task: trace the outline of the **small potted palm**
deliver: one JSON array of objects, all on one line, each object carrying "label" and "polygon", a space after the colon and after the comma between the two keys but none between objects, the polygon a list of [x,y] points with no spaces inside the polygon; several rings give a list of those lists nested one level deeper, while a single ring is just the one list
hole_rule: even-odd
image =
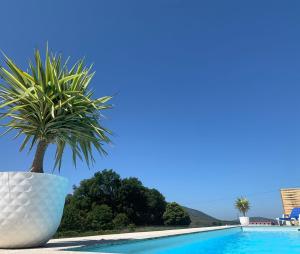
[{"label": "small potted palm", "polygon": [[240,197],[239,199],[238,197],[235,203],[235,206],[238,211],[244,215],[240,217],[239,216],[240,223],[242,226],[246,226],[249,225],[249,217],[246,217],[246,215],[250,208],[250,204],[248,200],[246,198]]},{"label": "small potted palm", "polygon": [[56,175],[44,173],[43,162],[47,148],[51,145],[56,146],[54,168],[60,170],[65,147],[69,146],[72,153],[73,161],[76,167],[76,158],[84,159],[88,165],[94,161],[93,154],[94,149],[105,155],[103,144],[110,142],[110,131],[103,127],[100,121],[102,117],[101,112],[112,107],[107,102],[112,98],[108,96],[94,99],[89,84],[95,74],[91,72],[91,67],[84,66],[84,61],[80,60],[68,69],[68,61],[63,62],[62,56],[50,54],[47,47],[44,60],[41,56],[39,50],[35,50],[34,61],[29,63],[29,70],[23,70],[19,67],[9,58],[4,55],[5,66],[0,66],[0,120],[6,129],[5,133],[14,132],[17,137],[24,136],[23,142],[20,147],[20,151],[28,147],[29,151],[35,148],[35,155],[32,164],[27,172],[0,172],[0,248],[19,248],[40,246],[44,244],[51,238],[58,228],[61,218],[65,199],[68,189],[68,180]]}]

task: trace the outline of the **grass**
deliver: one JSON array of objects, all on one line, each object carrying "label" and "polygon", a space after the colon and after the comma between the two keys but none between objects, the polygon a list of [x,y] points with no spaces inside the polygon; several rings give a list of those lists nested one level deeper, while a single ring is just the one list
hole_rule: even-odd
[{"label": "grass", "polygon": [[57,232],[54,236],[54,238],[58,238],[77,237],[81,237],[90,236],[101,235],[116,234],[123,233],[138,232],[159,231],[166,230],[179,229],[190,228],[187,226],[144,226],[140,227],[130,227],[122,229],[107,230],[97,231],[89,231],[81,232],[73,231]]}]

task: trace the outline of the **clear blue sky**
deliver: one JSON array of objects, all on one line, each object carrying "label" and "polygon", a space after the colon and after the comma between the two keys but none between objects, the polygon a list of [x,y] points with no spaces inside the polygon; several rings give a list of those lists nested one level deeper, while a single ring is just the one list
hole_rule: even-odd
[{"label": "clear blue sky", "polygon": [[[237,213],[232,206],[236,197],[242,195],[248,196],[252,204],[250,215],[274,217],[281,214],[281,204],[279,188],[300,186],[300,99],[300,1],[178,1],[174,0],[138,1],[70,1],[30,1],[1,1],[1,12],[0,48],[24,67],[35,47],[44,48],[47,40],[53,50],[77,58],[86,56],[87,62],[95,64],[96,76],[92,84],[98,96],[118,93],[114,99],[115,109],[106,116],[105,124],[115,132],[114,146],[107,148],[110,155],[106,159],[96,155],[96,164],[90,171],[81,163],[75,171],[67,152],[64,161],[61,174],[68,177],[73,185],[90,176],[97,170],[113,168],[124,177],[131,176],[139,177],[145,185],[159,189],[169,201],[176,201],[184,205],[201,210],[219,218],[234,219]],[[0,138],[1,170],[28,170],[33,154],[18,153],[19,140],[12,141],[10,136]],[[53,148],[47,153],[46,167],[51,171],[53,164]]]}]

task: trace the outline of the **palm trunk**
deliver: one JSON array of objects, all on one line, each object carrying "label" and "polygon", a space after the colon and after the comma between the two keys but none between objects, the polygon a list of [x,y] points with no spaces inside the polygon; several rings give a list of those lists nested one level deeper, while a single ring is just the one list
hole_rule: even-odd
[{"label": "palm trunk", "polygon": [[31,167],[30,171],[36,173],[44,173],[43,168],[43,162],[46,149],[47,149],[48,143],[42,140],[40,140],[37,146],[37,147],[33,163]]}]

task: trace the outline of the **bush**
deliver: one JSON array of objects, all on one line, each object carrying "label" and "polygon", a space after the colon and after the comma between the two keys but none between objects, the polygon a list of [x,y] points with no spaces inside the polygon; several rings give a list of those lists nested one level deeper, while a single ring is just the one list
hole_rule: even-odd
[{"label": "bush", "polygon": [[174,202],[167,204],[166,210],[163,215],[164,224],[167,225],[189,225],[191,222],[191,220],[187,212],[178,204]]},{"label": "bush", "polygon": [[130,232],[134,232],[136,229],[136,228],[135,224],[130,224],[128,225],[128,229]]},{"label": "bush", "polygon": [[166,202],[164,197],[157,189],[150,189],[146,187],[136,178],[131,177],[122,179],[114,170],[104,170],[94,174],[92,178],[81,181],[79,186],[74,186],[74,193],[68,196],[66,200],[66,207],[64,211],[62,226],[59,229],[60,232],[65,231],[89,231],[93,230],[98,231],[110,229],[114,228],[121,229],[130,223],[141,226],[150,225],[163,225],[163,216],[166,206]]},{"label": "bush", "polygon": [[86,229],[86,222],[84,218],[84,216],[82,216],[82,212],[71,204],[69,204],[65,206],[63,215],[61,223],[59,229],[59,231],[81,231]]},{"label": "bush", "polygon": [[79,232],[77,231],[59,231],[61,232],[57,232],[53,237],[54,238],[61,238],[72,237],[76,237],[81,236]]},{"label": "bush", "polygon": [[89,213],[88,211],[87,218],[87,222],[89,229],[94,230],[103,230],[112,229],[112,223],[113,215],[112,210],[109,206],[105,205],[95,205]]},{"label": "bush", "polygon": [[118,214],[117,215],[114,219],[113,222],[114,228],[119,229],[121,229],[127,226],[129,223],[130,222],[126,214],[122,213]]},{"label": "bush", "polygon": [[147,224],[152,225],[162,225],[163,223],[163,213],[165,212],[166,208],[166,203],[165,198],[158,190],[154,189],[147,189],[146,193],[147,201]]},{"label": "bush", "polygon": [[213,223],[212,221],[212,226],[222,226],[222,222],[214,221]]}]

